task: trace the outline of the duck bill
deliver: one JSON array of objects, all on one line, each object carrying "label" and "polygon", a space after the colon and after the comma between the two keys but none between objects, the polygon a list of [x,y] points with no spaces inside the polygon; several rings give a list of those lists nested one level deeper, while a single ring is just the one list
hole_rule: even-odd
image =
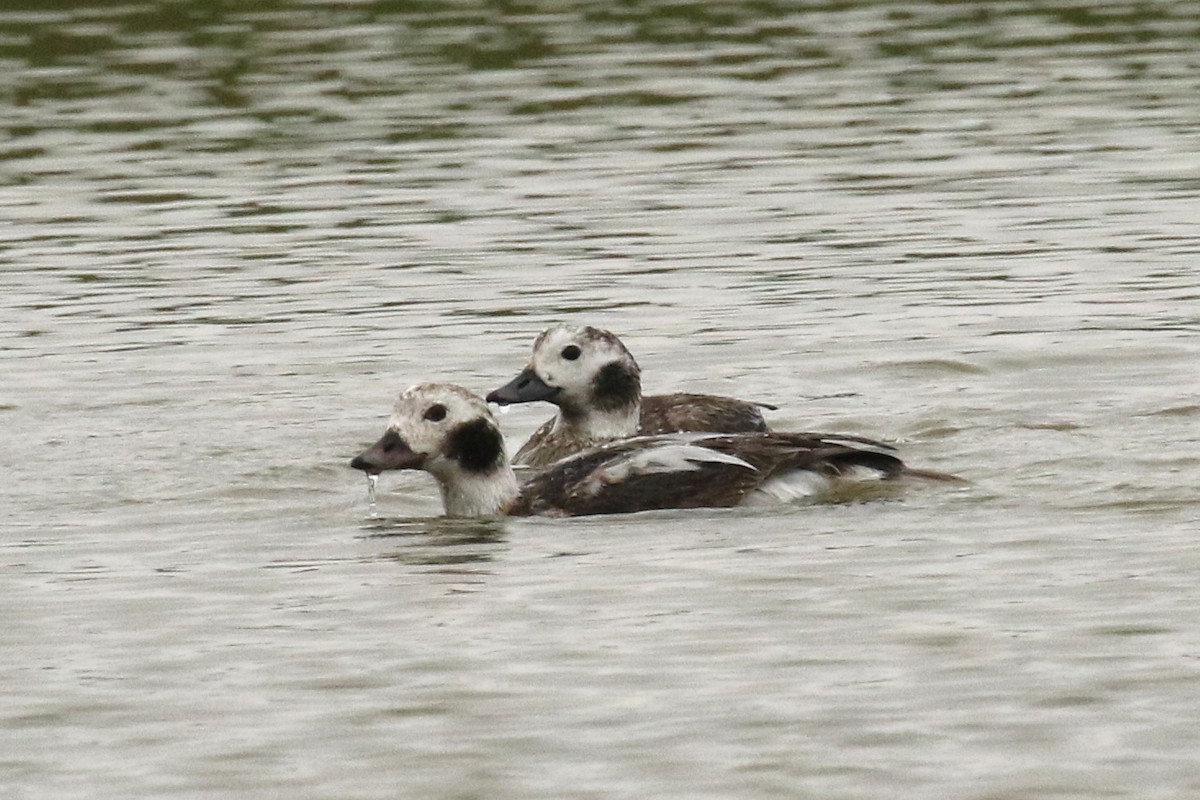
[{"label": "duck bill", "polygon": [[532,368],[526,368],[510,382],[504,386],[489,393],[486,398],[487,402],[502,405],[551,400],[560,390],[547,384],[536,374]]},{"label": "duck bill", "polygon": [[389,430],[381,439],[358,455],[349,463],[352,468],[361,470],[369,474],[376,474],[387,470],[420,469],[424,461],[424,457],[413,451],[405,440],[394,431]]}]

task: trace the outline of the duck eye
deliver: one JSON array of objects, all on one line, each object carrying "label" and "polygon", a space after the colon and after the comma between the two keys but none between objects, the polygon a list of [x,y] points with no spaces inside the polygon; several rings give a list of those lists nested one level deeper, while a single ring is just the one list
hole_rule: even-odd
[{"label": "duck eye", "polygon": [[446,417],[447,410],[445,406],[441,404],[434,404],[427,409],[422,417],[426,420],[436,422],[442,421]]},{"label": "duck eye", "polygon": [[581,351],[579,347],[575,345],[568,345],[562,350],[561,354],[562,358],[571,361],[577,360],[581,356]]}]

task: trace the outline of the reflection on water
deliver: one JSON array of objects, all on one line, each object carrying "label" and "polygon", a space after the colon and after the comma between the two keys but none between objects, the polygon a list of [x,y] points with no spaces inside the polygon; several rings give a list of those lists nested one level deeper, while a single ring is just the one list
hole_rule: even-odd
[{"label": "reflection on water", "polygon": [[[0,413],[6,520],[0,634],[4,797],[338,797],[998,797],[1195,796],[1198,502],[1196,209],[1200,203],[1195,6],[1186,2],[836,3],[328,2],[0,2],[0,212]],[[562,320],[614,328],[638,357],[647,391],[712,391],[772,402],[774,427],[854,433],[897,442],[909,461],[968,476],[973,487],[800,507],[568,520],[446,521],[427,475],[387,475],[372,509],[348,460],[377,437],[399,388],[435,378],[486,390],[516,374],[540,328]],[[513,447],[548,416],[547,408],[519,407],[500,420]]]},{"label": "reflection on water", "polygon": [[502,551],[506,536],[503,521],[436,517],[415,518],[373,517],[362,525],[363,534],[374,543],[386,546],[377,557],[412,565],[446,565],[479,563],[491,561]]}]

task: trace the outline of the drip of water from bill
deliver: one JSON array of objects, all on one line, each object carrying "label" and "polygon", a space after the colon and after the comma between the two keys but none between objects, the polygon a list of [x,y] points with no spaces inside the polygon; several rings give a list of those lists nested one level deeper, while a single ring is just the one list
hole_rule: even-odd
[{"label": "drip of water from bill", "polygon": [[376,473],[369,473],[366,475],[368,484],[368,504],[371,514],[375,516],[376,510],[376,489],[379,475]]}]

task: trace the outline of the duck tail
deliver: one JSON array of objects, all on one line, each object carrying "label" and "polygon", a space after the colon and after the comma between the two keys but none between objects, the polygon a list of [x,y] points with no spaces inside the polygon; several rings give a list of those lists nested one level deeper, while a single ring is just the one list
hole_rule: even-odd
[{"label": "duck tail", "polygon": [[933,482],[948,483],[959,485],[968,485],[972,482],[958,476],[948,473],[931,470],[912,468],[906,465],[901,472],[900,477],[911,478]]}]

